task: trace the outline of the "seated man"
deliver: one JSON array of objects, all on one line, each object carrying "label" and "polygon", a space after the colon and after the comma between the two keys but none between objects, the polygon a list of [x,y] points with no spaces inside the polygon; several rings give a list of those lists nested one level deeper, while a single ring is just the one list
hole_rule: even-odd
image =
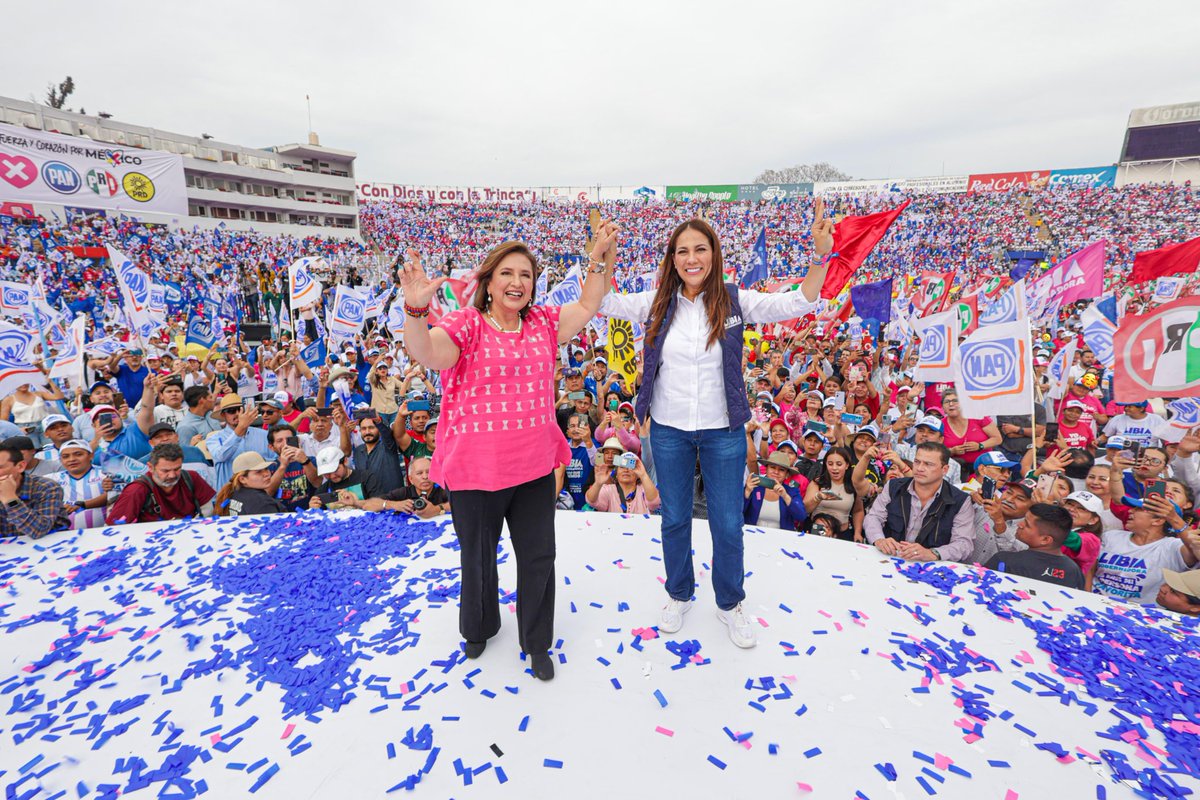
[{"label": "seated man", "polygon": [[389,492],[381,497],[377,497],[360,500],[349,491],[339,492],[339,501],[345,505],[370,511],[380,511],[384,510],[416,514],[422,518],[429,518],[450,512],[448,493],[430,479],[430,458],[419,457],[410,462],[409,477],[412,483]]},{"label": "seated man", "polygon": [[317,508],[340,507],[344,504],[338,499],[344,489],[359,499],[365,499],[362,474],[356,469],[352,469],[345,463],[346,455],[339,446],[331,446],[322,449],[316,456],[316,472],[322,482],[315,488],[308,504],[308,508]]},{"label": "seated man", "polygon": [[149,442],[152,448],[162,444],[175,444],[180,446],[184,456],[184,468],[197,474],[212,486],[215,482],[214,470],[209,465],[202,451],[198,448],[181,442],[180,438],[176,430],[168,423],[155,423],[150,429],[148,436]]},{"label": "seated man", "polygon": [[113,525],[140,522],[174,520],[210,515],[215,491],[201,476],[183,469],[184,453],[178,444],[161,444],[153,449],[147,462],[149,469],[146,474],[130,482],[109,509],[106,523]]},{"label": "seated man", "polygon": [[0,537],[23,535],[39,538],[50,532],[70,528],[70,522],[63,500],[63,490],[57,482],[28,474],[24,451],[10,440],[4,440],[0,445]]},{"label": "seated man", "polygon": [[1084,575],[1076,563],[1060,552],[1072,526],[1072,519],[1069,513],[1060,507],[1044,503],[1034,503],[1017,527],[1016,536],[1029,549],[994,554],[985,564],[987,568],[1075,589],[1084,589]]}]

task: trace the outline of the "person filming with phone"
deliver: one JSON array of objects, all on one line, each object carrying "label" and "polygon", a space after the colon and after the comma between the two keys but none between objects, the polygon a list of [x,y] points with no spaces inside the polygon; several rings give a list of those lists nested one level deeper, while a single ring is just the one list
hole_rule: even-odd
[{"label": "person filming with phone", "polygon": [[[596,511],[638,514],[648,514],[656,512],[661,504],[659,493],[641,461],[636,454],[624,450],[614,455],[612,468],[597,467],[594,482],[586,493],[587,502]],[[608,450],[620,445],[614,438],[604,444]]]},{"label": "person filming with phone", "polygon": [[790,458],[783,450],[777,450],[766,458],[757,460],[765,469],[765,476],[753,472],[747,477],[743,493],[744,497],[743,512],[745,524],[788,530],[798,530],[808,517],[801,487],[789,484],[787,479],[799,475]]}]

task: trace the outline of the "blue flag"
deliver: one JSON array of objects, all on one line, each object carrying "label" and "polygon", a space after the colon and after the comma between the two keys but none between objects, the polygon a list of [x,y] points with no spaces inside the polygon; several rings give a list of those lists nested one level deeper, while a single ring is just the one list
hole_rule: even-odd
[{"label": "blue flag", "polygon": [[767,261],[767,252],[765,232],[765,227],[760,232],[752,251],[752,258],[750,264],[741,277],[739,284],[742,288],[747,288],[761,281],[767,280],[769,276]]},{"label": "blue flag", "polygon": [[327,357],[327,351],[323,340],[319,339],[301,350],[300,356],[306,365],[311,369],[318,369],[324,365]]},{"label": "blue flag", "polygon": [[193,314],[189,319],[185,340],[186,344],[196,344],[207,349],[211,349],[215,343],[217,338],[213,331],[212,321],[207,315]]},{"label": "blue flag", "polygon": [[1114,293],[1108,293],[1098,298],[1095,304],[1097,308],[1108,320],[1114,324],[1118,324],[1118,315],[1116,301],[1116,297]]},{"label": "blue flag", "polygon": [[850,291],[855,313],[864,320],[876,320],[883,325],[891,321],[893,279],[889,278],[880,281],[853,286]]}]

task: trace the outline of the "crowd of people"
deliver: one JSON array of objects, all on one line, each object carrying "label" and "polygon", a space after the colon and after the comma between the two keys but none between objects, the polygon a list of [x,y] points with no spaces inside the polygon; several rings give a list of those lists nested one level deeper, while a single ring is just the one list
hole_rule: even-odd
[{"label": "crowd of people", "polygon": [[[362,210],[363,232],[374,244],[225,231],[180,231],[98,216],[62,221],[0,219],[0,278],[42,284],[51,307],[88,316],[88,340],[114,340],[111,353],[90,353],[80,385],[22,386],[0,401],[0,536],[42,536],[55,531],[196,517],[287,513],[318,508],[433,517],[451,512],[451,496],[433,459],[438,447],[471,447],[459,420],[438,439],[447,372],[413,356],[406,338],[375,322],[351,339],[331,344],[324,364],[310,365],[299,353],[322,336],[320,315],[287,309],[286,264],[303,255],[325,258],[327,295],[338,282],[380,281],[379,263],[393,264],[410,248],[439,274],[477,267],[501,241],[523,240],[555,280],[573,263],[587,263],[588,207],[548,203],[517,206],[368,204]],[[912,560],[971,563],[1135,603],[1156,603],[1179,613],[1200,615],[1196,494],[1200,491],[1200,429],[1181,427],[1162,402],[1116,405],[1105,392],[1112,366],[1099,364],[1078,333],[1085,302],[1066,307],[1037,337],[1035,415],[965,418],[953,386],[915,380],[915,342],[851,336],[846,326],[819,331],[809,320],[782,332],[748,307],[738,375],[751,418],[738,426],[741,502],[736,522],[870,544],[886,555]],[[1040,192],[918,195],[854,280],[956,268],[964,278],[1007,273],[1005,249],[1073,249],[1102,237],[1110,241],[1108,273],[1124,276],[1136,251],[1200,235],[1200,199],[1190,186],[1139,186],[1120,189],[1047,189]],[[567,450],[552,475],[557,509],[663,515],[664,526],[684,524],[667,477],[690,483],[686,518],[727,515],[731,504],[713,497],[698,457],[681,471],[649,411],[643,350],[633,380],[610,369],[601,334],[584,326],[559,344],[549,399]],[[771,277],[803,275],[812,269],[814,216],[811,203],[653,204],[603,203],[600,212],[620,230],[616,273],[619,280],[657,271],[676,225],[699,212],[718,234],[728,261],[746,260],[760,228],[767,228]],[[183,296],[160,340],[140,341],[123,321],[112,265],[89,249],[112,244],[158,280],[183,286]],[[184,344],[182,332],[204,297],[237,294],[243,321],[271,320],[273,334],[258,343],[247,341],[233,318],[223,341],[205,353]],[[1072,339],[1080,345],[1066,397],[1052,399],[1046,365]],[[900,198],[887,195],[829,198],[833,214],[862,214],[894,206]],[[646,319],[650,311],[610,293],[603,313]],[[695,387],[672,378],[682,409]]]}]

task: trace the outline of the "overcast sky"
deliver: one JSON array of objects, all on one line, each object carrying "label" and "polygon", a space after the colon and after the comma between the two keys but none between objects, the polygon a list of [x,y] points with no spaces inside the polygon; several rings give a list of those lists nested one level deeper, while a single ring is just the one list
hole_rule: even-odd
[{"label": "overcast sky", "polygon": [[54,5],[24,3],[8,8],[0,95],[42,101],[47,83],[71,74],[78,89],[67,105],[132,123],[255,146],[305,141],[305,94],[312,95],[312,122],[324,145],[357,151],[359,179],[383,182],[470,185],[567,185],[749,182],[762,169],[827,160],[855,177],[898,177],[1113,164],[1131,108],[1200,100],[1195,57],[1198,13],[1194,2],[888,2],[841,0],[825,3],[687,0],[484,2],[250,2],[164,3],[160,1]]}]

